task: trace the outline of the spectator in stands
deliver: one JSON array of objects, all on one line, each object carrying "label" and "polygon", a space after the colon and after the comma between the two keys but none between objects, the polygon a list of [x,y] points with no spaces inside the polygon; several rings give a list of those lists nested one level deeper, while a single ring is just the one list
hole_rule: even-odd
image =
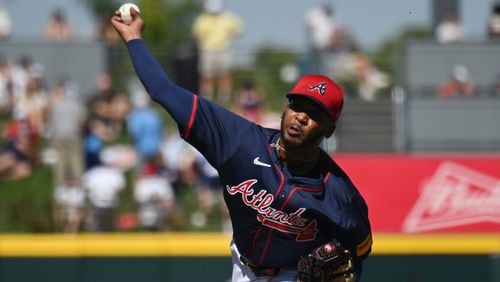
[{"label": "spectator in stands", "polygon": [[[14,101],[12,115],[14,119],[24,127],[29,128],[20,132],[29,132],[29,134],[21,134],[16,138],[15,147],[25,155],[27,156],[33,166],[37,163],[39,153],[41,137],[45,136],[46,132],[46,125],[48,102],[48,94],[42,86],[41,74],[33,71],[28,78],[25,95],[17,97]],[[30,140],[24,140],[28,138]]]},{"label": "spectator in stands", "polygon": [[99,128],[102,129],[101,136],[104,141],[109,141],[116,140],[120,133],[125,115],[124,110],[127,111],[126,104],[124,109],[123,104],[127,103],[125,97],[121,97],[122,94],[117,93],[114,88],[114,83],[110,74],[106,72],[99,76],[96,83],[96,91],[91,97],[89,103],[90,115],[95,123],[100,123]]},{"label": "spectator in stands", "polygon": [[104,139],[102,136],[104,135],[101,123],[92,118],[86,120],[83,131],[83,145],[85,166],[85,170],[89,170],[94,167],[100,165],[100,154],[102,151],[104,144]]},{"label": "spectator in stands", "polygon": [[46,23],[43,30],[43,35],[45,40],[53,42],[66,42],[72,40],[74,36],[74,29],[71,23],[67,20],[65,12],[60,8],[55,9]]},{"label": "spectator in stands", "polygon": [[231,69],[232,67],[232,44],[236,37],[242,33],[243,29],[242,20],[230,11],[225,10],[223,0],[205,0],[204,5],[204,10],[195,20],[192,27],[192,32],[197,42],[199,50],[200,94],[212,100],[217,92],[220,103],[227,104],[231,101],[232,83]]},{"label": "spectator in stands", "polygon": [[45,133],[46,126],[47,112],[49,104],[49,96],[42,84],[42,78],[38,76],[33,75],[28,78],[28,81],[25,95],[15,99],[13,113],[15,119],[26,119],[30,124],[37,135],[41,135]]},{"label": "spectator in stands", "polygon": [[233,111],[243,117],[253,122],[258,124],[262,124],[265,120],[266,111],[265,106],[265,100],[262,91],[259,89],[257,87],[253,81],[245,81],[237,92],[233,106]]},{"label": "spectator in stands", "polygon": [[76,181],[80,181],[83,174],[84,168],[82,136],[83,127],[86,116],[86,110],[78,98],[78,94],[76,88],[72,86],[74,82],[67,79],[63,79],[56,85],[51,94],[51,103],[48,120],[50,141],[52,148],[56,151],[58,160],[54,165],[54,182],[57,187],[69,183],[71,179],[64,178],[70,176]]},{"label": "spectator in stands", "polygon": [[464,65],[458,64],[452,68],[451,78],[440,85],[439,90],[439,96],[444,98],[451,97],[456,97],[460,96],[465,97],[469,97],[473,96],[475,90],[475,86],[470,76],[468,69]]},{"label": "spectator in stands", "polygon": [[165,229],[167,226],[167,220],[174,208],[175,202],[175,196],[173,188],[167,178],[161,173],[162,161],[161,155],[157,155],[157,158],[153,158],[142,166],[141,172],[134,185],[134,198],[138,205],[138,216],[141,227],[146,230],[151,231],[159,231]]},{"label": "spectator in stands", "polygon": [[354,68],[354,72],[356,80],[358,84],[358,92],[359,98],[364,101],[371,102],[377,99],[377,95],[378,91],[385,88],[389,86],[390,82],[390,79],[387,74],[378,69],[372,62],[367,55],[361,53],[357,53],[352,55],[351,57]]},{"label": "spectator in stands", "polygon": [[96,231],[107,232],[115,230],[115,212],[119,202],[119,193],[125,188],[126,182],[123,172],[116,168],[103,162],[102,164],[93,167],[85,173],[82,181],[84,189],[88,192],[88,196],[90,203],[90,210],[88,211],[92,216],[92,221],[94,224],[89,228]]},{"label": "spectator in stands", "polygon": [[488,38],[491,39],[500,39],[500,3],[495,3],[492,7],[490,17],[489,15],[487,26],[487,30]]},{"label": "spectator in stands", "polygon": [[111,102],[111,111],[110,115],[111,119],[111,127],[114,134],[115,138],[120,136],[125,131],[124,128],[126,121],[127,116],[131,108],[131,103],[128,96],[125,92],[118,91],[114,97]]},{"label": "spectator in stands", "polygon": [[435,35],[436,39],[439,43],[448,43],[459,42],[463,41],[463,27],[456,13],[449,11],[451,12],[447,12],[442,20],[437,26],[435,31]]},{"label": "spectator in stands", "polygon": [[11,112],[12,104],[13,103],[12,84],[11,70],[10,65],[7,59],[0,54],[0,115],[7,114]]},{"label": "spectator in stands", "polygon": [[0,41],[4,41],[10,38],[11,32],[11,20],[10,16],[8,12],[4,7],[0,7]]},{"label": "spectator in stands", "polygon": [[333,13],[333,9],[330,4],[325,3],[320,6],[314,8],[308,12],[305,17],[304,24],[307,30],[307,35],[310,36],[309,40],[314,66],[314,71],[326,75],[332,75],[337,77],[344,72],[345,64],[352,47],[352,40],[348,29],[334,18]]},{"label": "spectator in stands", "polygon": [[493,82],[493,86],[492,88],[494,97],[495,96],[496,96],[500,97],[500,73],[498,74],[497,75],[495,81]]},{"label": "spectator in stands", "polygon": [[215,207],[219,207],[221,212],[221,217],[223,224],[223,230],[229,232],[231,227],[231,224],[229,220],[229,213],[226,206],[222,203],[223,199],[222,190],[221,191],[222,185],[217,170],[207,161],[203,155],[196,151],[196,156],[194,164],[196,173],[196,189],[198,204],[198,210],[191,215],[191,223],[197,227],[204,227],[207,223],[207,219],[211,214]]},{"label": "spectator in stands", "polygon": [[18,120],[10,120],[5,126],[3,130],[4,143],[0,153],[0,179],[7,180],[17,180],[29,177],[32,174],[33,168],[37,160],[37,145],[38,139],[36,134],[28,121],[24,119]]},{"label": "spectator in stands", "polygon": [[311,53],[313,60],[314,67],[314,72],[326,74],[329,73],[329,67],[324,64],[328,61],[324,58],[328,55],[331,43],[331,36],[334,32],[336,25],[335,21],[333,17],[333,12],[331,6],[328,4],[323,4],[322,6],[314,8],[306,14],[305,20],[306,34],[311,38],[308,38],[310,45]]},{"label": "spectator in stands", "polygon": [[306,34],[311,37],[307,40],[309,40],[314,66],[314,72],[325,74],[329,75],[331,73],[332,63],[330,63],[333,51],[334,34],[338,33],[339,25],[333,16],[333,9],[330,4],[325,4],[314,8],[307,13],[304,20],[304,24],[306,28]]},{"label": "spectator in stands", "polygon": [[164,132],[164,125],[161,117],[157,110],[150,106],[150,97],[143,91],[137,91],[132,97],[132,102],[135,108],[128,114],[127,121],[128,133],[132,140],[139,157],[140,165],[159,154],[161,144],[163,140]]},{"label": "spectator in stands", "polygon": [[195,159],[195,152],[193,148],[182,139],[179,135],[174,133],[174,134],[165,135],[161,147],[161,153],[167,175],[170,183],[173,185],[175,193],[178,195],[179,191],[184,184],[192,185],[191,169]]},{"label": "spectator in stands", "polygon": [[[174,134],[165,135],[161,147],[161,154],[163,162],[163,169],[162,173],[168,180],[174,189],[175,197],[178,198],[181,196],[181,189],[185,187],[192,187],[195,183],[195,178],[193,168],[196,154],[194,148],[182,139],[177,133],[172,133]],[[175,201],[175,206],[170,217],[172,224],[176,226],[183,226],[185,217],[184,209],[182,201]]]},{"label": "spectator in stands", "polygon": [[11,66],[12,91],[13,99],[16,100],[26,95],[26,91],[28,82],[32,76],[32,72],[36,65],[33,61],[32,57],[29,55],[23,55],[19,58],[18,62]]},{"label": "spectator in stands", "polygon": [[76,233],[81,229],[85,211],[85,205],[86,197],[85,192],[80,185],[80,181],[70,175],[65,178],[65,183],[57,186],[56,187],[53,194],[53,214],[56,230],[60,230],[67,233]]}]

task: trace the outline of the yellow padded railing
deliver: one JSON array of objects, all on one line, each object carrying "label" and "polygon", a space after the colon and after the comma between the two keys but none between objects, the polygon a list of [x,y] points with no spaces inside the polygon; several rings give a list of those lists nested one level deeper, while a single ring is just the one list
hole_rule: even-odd
[{"label": "yellow padded railing", "polygon": [[[0,257],[153,257],[172,256],[199,257],[213,256],[217,257],[230,255],[229,245],[231,236],[219,233],[162,233],[156,234],[134,233],[114,233],[110,234],[79,234],[75,235],[53,234],[32,235],[28,234],[0,235]],[[382,234],[373,234],[373,255],[451,254],[453,255],[500,254],[500,234],[430,234],[420,235]]]}]

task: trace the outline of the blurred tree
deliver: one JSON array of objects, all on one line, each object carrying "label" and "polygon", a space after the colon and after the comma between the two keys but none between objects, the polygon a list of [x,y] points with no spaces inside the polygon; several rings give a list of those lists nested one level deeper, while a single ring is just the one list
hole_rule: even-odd
[{"label": "blurred tree", "polygon": [[[141,14],[146,22],[147,27],[144,31],[144,38],[153,54],[166,69],[169,69],[174,55],[173,51],[176,47],[190,39],[191,35],[190,29],[195,16],[201,11],[201,0],[142,0],[135,1],[141,10]],[[112,75],[118,89],[126,87],[125,82],[133,72],[129,59],[121,59],[129,56],[124,50],[125,46],[119,43],[114,50],[116,58],[114,61],[117,65],[112,66]],[[120,0],[106,1],[96,0],[85,0],[85,2],[95,15],[105,15],[105,17],[110,19],[114,11],[118,9],[120,5],[127,1]]]},{"label": "blurred tree", "polygon": [[[151,45],[164,50],[169,50],[190,37],[190,28],[195,16],[201,11],[201,0],[141,0],[136,1],[146,22],[147,26],[144,32],[144,39]],[[84,0],[95,15],[99,15],[103,13],[108,13],[110,18],[112,14],[124,1],[118,1]]]},{"label": "blurred tree", "polygon": [[191,37],[191,26],[196,16],[201,10],[201,1],[199,0],[141,0],[140,2],[143,16],[146,20],[148,26],[144,33],[144,37],[146,41],[156,44],[168,50],[172,50],[173,48]]},{"label": "blurred tree", "polygon": [[269,105],[271,109],[281,111],[286,100],[285,95],[291,88],[293,83],[283,81],[281,74],[282,68],[286,65],[298,65],[298,55],[296,52],[284,50],[285,49],[269,46],[263,46],[256,52],[254,65],[255,71],[255,77],[254,79],[257,83],[264,91]]}]

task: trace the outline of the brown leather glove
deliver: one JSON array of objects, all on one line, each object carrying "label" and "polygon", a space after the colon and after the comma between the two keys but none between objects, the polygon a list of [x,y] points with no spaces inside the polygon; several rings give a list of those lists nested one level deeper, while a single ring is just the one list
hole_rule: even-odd
[{"label": "brown leather glove", "polygon": [[331,241],[317,248],[307,255],[302,257],[299,261],[298,266],[297,282],[350,282],[354,281],[354,271],[353,260],[348,250],[344,249],[338,241],[334,239]]}]

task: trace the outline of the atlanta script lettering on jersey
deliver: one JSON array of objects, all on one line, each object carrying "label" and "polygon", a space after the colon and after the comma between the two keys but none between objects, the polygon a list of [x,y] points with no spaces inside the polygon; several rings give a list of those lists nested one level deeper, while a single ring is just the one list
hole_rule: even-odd
[{"label": "atlanta script lettering on jersey", "polygon": [[314,240],[318,231],[316,227],[316,220],[312,220],[309,224],[307,219],[300,217],[306,209],[304,208],[299,208],[294,212],[289,214],[271,207],[270,206],[274,200],[274,196],[265,190],[260,190],[257,194],[252,187],[259,181],[252,179],[243,182],[235,186],[226,185],[226,189],[231,196],[240,193],[244,204],[258,212],[257,219],[259,221],[264,225],[282,232],[297,234],[296,241],[307,241]]}]

